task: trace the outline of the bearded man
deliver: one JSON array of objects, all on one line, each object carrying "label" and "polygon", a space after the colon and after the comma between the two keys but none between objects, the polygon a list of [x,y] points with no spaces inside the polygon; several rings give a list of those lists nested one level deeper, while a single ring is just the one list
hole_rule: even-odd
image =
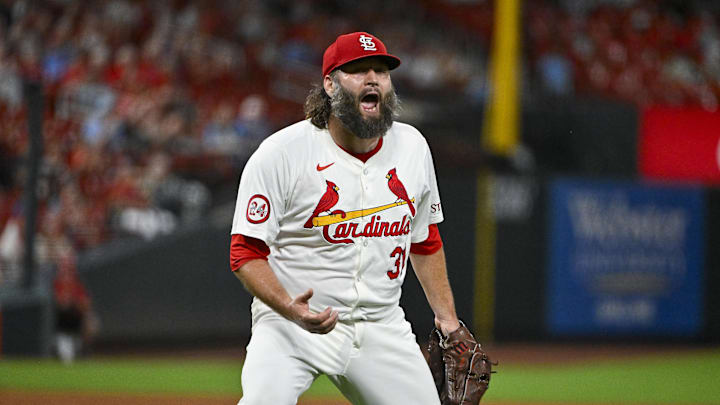
[{"label": "bearded man", "polygon": [[267,138],[249,160],[241,177],[231,235],[231,269],[254,297],[251,309],[253,325],[242,374],[243,397],[238,404],[294,404],[318,375],[325,374],[353,404],[389,404],[439,405],[435,383],[399,302],[409,257],[435,316],[435,326],[446,336],[460,327],[448,279],[442,243],[436,224],[444,220],[431,153],[423,136],[412,126],[394,121],[399,107],[389,72],[401,64],[377,37],[362,31],[339,36],[324,52],[321,84],[310,91],[304,107],[307,119],[285,128]]}]

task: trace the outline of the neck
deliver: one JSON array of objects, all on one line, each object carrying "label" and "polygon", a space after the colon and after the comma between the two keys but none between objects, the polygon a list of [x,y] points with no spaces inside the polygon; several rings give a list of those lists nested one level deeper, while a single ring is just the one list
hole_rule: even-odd
[{"label": "neck", "polygon": [[328,130],[335,143],[348,151],[355,153],[366,153],[374,149],[377,145],[380,137],[367,139],[360,138],[345,128],[345,127],[337,117],[331,115],[328,124]]}]

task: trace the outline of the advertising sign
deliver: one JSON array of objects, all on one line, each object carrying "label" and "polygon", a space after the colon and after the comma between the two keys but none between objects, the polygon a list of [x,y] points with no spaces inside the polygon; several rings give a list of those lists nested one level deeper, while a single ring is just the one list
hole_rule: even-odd
[{"label": "advertising sign", "polygon": [[654,186],[629,183],[580,180],[558,180],[551,185],[550,238],[547,320],[550,332],[559,335],[694,335],[700,331],[702,302],[701,283],[702,274],[704,206],[701,189],[693,187]]}]

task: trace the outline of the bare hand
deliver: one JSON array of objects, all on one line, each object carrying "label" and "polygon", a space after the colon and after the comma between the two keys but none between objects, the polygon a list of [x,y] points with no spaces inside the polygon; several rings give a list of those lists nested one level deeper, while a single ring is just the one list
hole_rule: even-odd
[{"label": "bare hand", "polygon": [[308,331],[312,333],[325,334],[333,330],[338,320],[338,312],[333,310],[329,307],[322,312],[318,313],[311,312],[309,308],[309,300],[313,294],[312,288],[295,297],[288,305],[290,315],[289,319]]}]

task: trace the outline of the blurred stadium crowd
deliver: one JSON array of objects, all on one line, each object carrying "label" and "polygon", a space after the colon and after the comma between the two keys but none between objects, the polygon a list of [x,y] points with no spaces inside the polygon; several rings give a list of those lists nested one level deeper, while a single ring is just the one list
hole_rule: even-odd
[{"label": "blurred stadium crowd", "polygon": [[720,53],[719,6],[718,2],[668,1],[641,0],[635,1],[579,1],[565,0],[560,2],[565,7],[558,7],[546,2],[531,2],[526,16],[527,58],[539,86],[545,92],[563,95],[578,94],[599,95],[640,105],[700,106],[711,111],[717,110],[720,93]]},{"label": "blurred stadium crowd", "polygon": [[[37,247],[40,264],[74,266],[78,253],[115,238],[125,236],[151,238],[202,217],[217,201],[217,189],[235,185],[244,161],[262,139],[275,129],[302,118],[301,106],[310,83],[320,81],[318,70],[324,48],[340,33],[362,29],[378,34],[405,65],[392,75],[401,95],[443,90],[481,103],[487,95],[486,64],[493,23],[492,1],[412,0],[351,2],[340,0],[313,1],[85,0],[1,0],[0,9],[0,284],[16,277],[22,265],[24,222],[23,193],[28,137],[23,80],[40,81],[44,87],[43,157],[40,173]],[[720,38],[718,5],[699,1],[601,0],[524,0],[523,33],[524,45],[523,92],[527,98],[592,96],[605,97],[642,106],[651,104],[694,105],[715,111],[720,95]]]}]

